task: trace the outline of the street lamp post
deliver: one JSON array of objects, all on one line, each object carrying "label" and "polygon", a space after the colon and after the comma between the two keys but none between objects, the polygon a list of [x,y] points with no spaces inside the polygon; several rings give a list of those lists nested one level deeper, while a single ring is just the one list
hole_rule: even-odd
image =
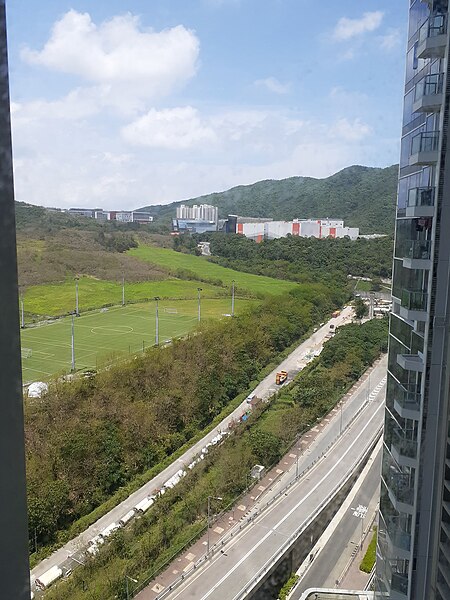
[{"label": "street lamp post", "polygon": [[76,300],[76,315],[78,318],[79,314],[79,291],[78,287],[79,279],[78,277],[75,277],[75,282]]},{"label": "street lamp post", "polygon": [[200,297],[200,293],[202,290],[202,288],[197,288],[198,294],[198,322],[202,321],[201,320],[201,306]]},{"label": "street lamp post", "polygon": [[343,401],[341,398],[340,405],[340,435],[342,435],[343,425]]},{"label": "street lamp post", "polygon": [[206,551],[207,556],[209,555],[210,547],[210,520],[211,500],[216,500],[221,501],[224,499],[221,497],[208,496],[207,515],[207,553]]},{"label": "street lamp post", "polygon": [[231,316],[234,317],[234,313],[235,297],[235,282],[236,281],[232,280],[232,295],[231,312]]},{"label": "street lamp post", "polygon": [[129,581],[136,584],[138,583],[138,580],[134,579],[127,575],[125,575],[126,585],[126,596],[127,600],[129,600]]},{"label": "street lamp post", "polygon": [[160,298],[159,297],[155,297],[156,304],[155,323],[155,345],[158,346],[159,344],[159,302]]}]

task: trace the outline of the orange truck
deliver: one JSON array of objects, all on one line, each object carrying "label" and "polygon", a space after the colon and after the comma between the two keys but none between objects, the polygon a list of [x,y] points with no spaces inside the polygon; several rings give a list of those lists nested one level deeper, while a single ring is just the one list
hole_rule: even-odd
[{"label": "orange truck", "polygon": [[337,310],[332,313],[332,317],[335,318],[339,316],[340,315],[340,311],[338,310]]},{"label": "orange truck", "polygon": [[287,380],[288,372],[283,370],[281,371],[276,373],[276,383],[277,385],[281,385],[283,383]]}]

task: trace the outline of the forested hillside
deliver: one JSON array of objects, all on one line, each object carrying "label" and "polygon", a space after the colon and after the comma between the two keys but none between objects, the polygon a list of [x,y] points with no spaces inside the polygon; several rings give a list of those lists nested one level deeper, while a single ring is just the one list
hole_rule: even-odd
[{"label": "forested hillside", "polygon": [[[344,219],[347,226],[359,227],[362,233],[392,233],[394,227],[398,166],[394,165],[385,169],[360,166],[351,166],[327,178],[319,179],[304,177],[295,177],[279,180],[264,180],[251,185],[234,187],[227,191],[210,194],[184,201],[188,205],[203,203],[219,206],[219,216],[223,218],[230,214],[257,217],[269,217],[275,220],[289,220],[295,218],[331,217]],[[177,202],[164,206],[147,207],[161,220],[168,219],[175,216],[175,207],[181,203]]]},{"label": "forested hillside", "polygon": [[367,277],[376,279],[390,277],[393,251],[393,236],[373,239],[360,239],[353,241],[347,238],[339,239],[323,239],[294,237],[290,236],[273,240],[268,240],[258,243],[241,235],[211,233],[202,235],[184,236],[174,239],[174,246],[181,252],[195,252],[200,239],[209,241],[212,254],[209,260],[226,267],[240,271],[300,282],[311,281],[321,281],[333,286],[337,280],[343,285],[349,274],[356,277]]}]

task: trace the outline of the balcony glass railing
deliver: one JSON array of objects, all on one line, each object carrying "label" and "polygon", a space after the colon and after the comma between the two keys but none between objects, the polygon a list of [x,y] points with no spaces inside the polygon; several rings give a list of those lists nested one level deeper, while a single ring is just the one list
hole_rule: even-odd
[{"label": "balcony glass railing", "polygon": [[438,150],[439,142],[439,131],[433,131],[429,132],[422,132],[418,134],[412,138],[411,150],[411,154],[416,154],[420,152],[435,152]]},{"label": "balcony glass railing", "polygon": [[430,259],[431,253],[431,240],[404,240],[398,244],[398,250],[396,256],[400,258],[404,258],[426,260]]},{"label": "balcony glass railing", "polygon": [[417,441],[412,438],[413,432],[406,432],[396,425],[393,429],[392,444],[397,450],[400,455],[409,458],[416,458],[417,454]]},{"label": "balcony glass railing", "polygon": [[409,207],[430,206],[434,206],[435,187],[421,187],[419,188],[414,188],[410,189],[408,193],[407,206]]},{"label": "balcony glass railing", "polygon": [[431,17],[424,23],[420,29],[419,34],[419,43],[424,42],[427,38],[431,38],[436,37],[440,35],[444,35],[447,30],[447,20],[446,15],[436,15]]},{"label": "balcony glass railing", "polygon": [[391,588],[396,591],[406,596],[408,592],[408,576],[400,573],[393,572],[391,580]]},{"label": "balcony glass railing", "polygon": [[419,411],[421,402],[421,394],[417,390],[417,386],[412,384],[409,388],[400,384],[397,384],[393,392],[393,396],[394,398],[402,408],[413,411]]},{"label": "balcony glass railing", "polygon": [[401,305],[408,310],[415,311],[425,311],[427,307],[428,294],[421,291],[406,290],[402,290]]},{"label": "balcony glass railing", "polygon": [[415,101],[416,101],[425,96],[435,95],[443,93],[443,83],[444,77],[442,73],[437,74],[432,74],[427,76],[420,81],[415,87]]}]

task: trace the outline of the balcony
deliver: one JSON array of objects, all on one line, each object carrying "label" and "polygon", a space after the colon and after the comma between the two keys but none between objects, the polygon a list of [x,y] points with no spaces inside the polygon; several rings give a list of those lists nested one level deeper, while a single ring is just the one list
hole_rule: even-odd
[{"label": "balcony", "polygon": [[425,77],[415,86],[415,94],[412,112],[420,112],[431,113],[439,111],[441,108],[443,100],[443,81],[444,77],[442,73],[438,74],[432,74]]},{"label": "balcony", "polygon": [[409,166],[422,165],[435,165],[438,160],[439,138],[439,131],[432,131],[430,132],[422,132],[416,135],[412,138],[411,153],[409,160]]},{"label": "balcony", "polygon": [[424,368],[424,364],[423,359],[419,354],[397,354],[397,364],[405,370],[416,372],[423,372]]},{"label": "balcony", "polygon": [[391,452],[398,465],[411,467],[417,468],[417,441],[411,438],[413,431],[404,432],[400,427],[396,426],[393,430],[393,436],[391,444]]},{"label": "balcony", "polygon": [[431,240],[405,240],[401,243],[399,243],[396,252],[396,256],[402,259],[403,265],[404,268],[413,269],[431,269]]},{"label": "balcony", "polygon": [[421,187],[419,188],[412,188],[409,190],[405,215],[411,218],[432,217],[434,215],[435,189],[434,187]]},{"label": "balcony", "polygon": [[421,291],[407,290],[402,290],[401,303],[399,313],[402,318],[411,321],[418,321],[425,322],[427,319],[427,306],[428,294]]},{"label": "balcony", "polygon": [[420,420],[420,415],[421,395],[417,390],[417,386],[411,386],[410,390],[400,384],[398,384],[393,392],[394,406],[395,411],[403,418],[407,418],[415,420]]},{"label": "balcony", "polygon": [[417,58],[421,59],[434,58],[443,58],[445,53],[447,38],[446,40],[447,22],[446,15],[436,15],[429,18],[422,26],[419,31],[419,39],[416,54]]}]

